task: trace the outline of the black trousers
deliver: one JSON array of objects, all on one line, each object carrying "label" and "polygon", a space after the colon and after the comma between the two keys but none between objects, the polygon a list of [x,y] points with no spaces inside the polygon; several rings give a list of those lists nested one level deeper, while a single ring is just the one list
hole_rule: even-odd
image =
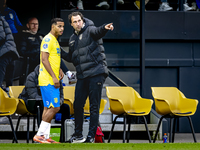
[{"label": "black trousers", "polygon": [[79,78],[76,84],[75,93],[74,109],[75,125],[75,135],[78,135],[76,136],[82,135],[83,125],[84,111],[83,109],[87,98],[89,95],[90,107],[90,120],[89,131],[88,136],[91,136],[93,139],[95,136],[99,119],[99,110],[101,99],[102,88],[106,78],[103,74],[95,76],[86,78],[81,80]]},{"label": "black trousers", "polygon": [[14,73],[14,63],[12,53],[8,53],[4,54],[4,55],[0,57],[0,86],[2,89],[2,85],[4,78],[5,76],[6,78],[5,77],[6,81],[6,87],[12,86]]},{"label": "black trousers", "polygon": [[66,119],[70,119],[70,110],[69,105],[65,104],[62,104],[60,108],[60,110],[61,111],[57,112],[62,114],[61,123],[61,127],[60,138],[60,142],[64,142],[65,138],[64,123]]}]

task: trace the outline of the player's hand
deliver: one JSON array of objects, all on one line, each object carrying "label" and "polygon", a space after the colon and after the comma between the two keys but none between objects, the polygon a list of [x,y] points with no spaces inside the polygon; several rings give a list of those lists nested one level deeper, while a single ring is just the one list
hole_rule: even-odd
[{"label": "player's hand", "polygon": [[60,83],[58,79],[55,77],[54,79],[53,77],[54,86],[55,88],[59,88],[60,87]]},{"label": "player's hand", "polygon": [[64,74],[61,68],[59,71],[59,76],[61,81],[62,80],[64,76]]},{"label": "player's hand", "polygon": [[113,23],[108,23],[110,24],[105,25],[105,29],[113,31],[114,28]]}]

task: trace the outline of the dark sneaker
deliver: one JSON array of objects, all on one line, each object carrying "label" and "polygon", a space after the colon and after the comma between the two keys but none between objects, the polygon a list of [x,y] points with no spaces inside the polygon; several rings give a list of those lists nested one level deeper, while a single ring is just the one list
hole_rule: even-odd
[{"label": "dark sneaker", "polygon": [[92,136],[87,136],[87,138],[84,143],[94,143],[94,138],[90,137]]},{"label": "dark sneaker", "polygon": [[69,83],[69,84],[73,84],[77,82],[77,79],[75,74],[73,72],[71,76],[72,77],[68,77]]},{"label": "dark sneaker", "polygon": [[85,137],[84,139],[82,135],[79,136],[73,135],[72,136],[69,141],[71,143],[83,143],[85,141]]}]

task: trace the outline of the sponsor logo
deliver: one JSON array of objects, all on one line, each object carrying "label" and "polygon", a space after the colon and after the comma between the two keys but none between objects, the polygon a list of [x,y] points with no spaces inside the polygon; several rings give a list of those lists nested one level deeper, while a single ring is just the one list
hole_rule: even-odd
[{"label": "sponsor logo", "polygon": [[60,48],[56,48],[58,54],[60,54]]},{"label": "sponsor logo", "polygon": [[44,44],[43,47],[44,49],[48,48],[48,44]]},{"label": "sponsor logo", "polygon": [[50,40],[51,39],[47,38],[46,37],[45,42],[49,42]]}]

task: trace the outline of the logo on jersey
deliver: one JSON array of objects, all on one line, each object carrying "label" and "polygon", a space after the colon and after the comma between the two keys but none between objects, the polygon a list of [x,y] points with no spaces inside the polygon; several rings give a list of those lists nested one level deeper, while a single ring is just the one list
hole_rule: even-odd
[{"label": "logo on jersey", "polygon": [[61,55],[60,54],[60,48],[56,48],[57,52],[57,54]]},{"label": "logo on jersey", "polygon": [[43,47],[44,49],[48,48],[48,44],[44,44]]},{"label": "logo on jersey", "polygon": [[50,40],[51,39],[47,38],[46,37],[45,42],[49,42]]}]

